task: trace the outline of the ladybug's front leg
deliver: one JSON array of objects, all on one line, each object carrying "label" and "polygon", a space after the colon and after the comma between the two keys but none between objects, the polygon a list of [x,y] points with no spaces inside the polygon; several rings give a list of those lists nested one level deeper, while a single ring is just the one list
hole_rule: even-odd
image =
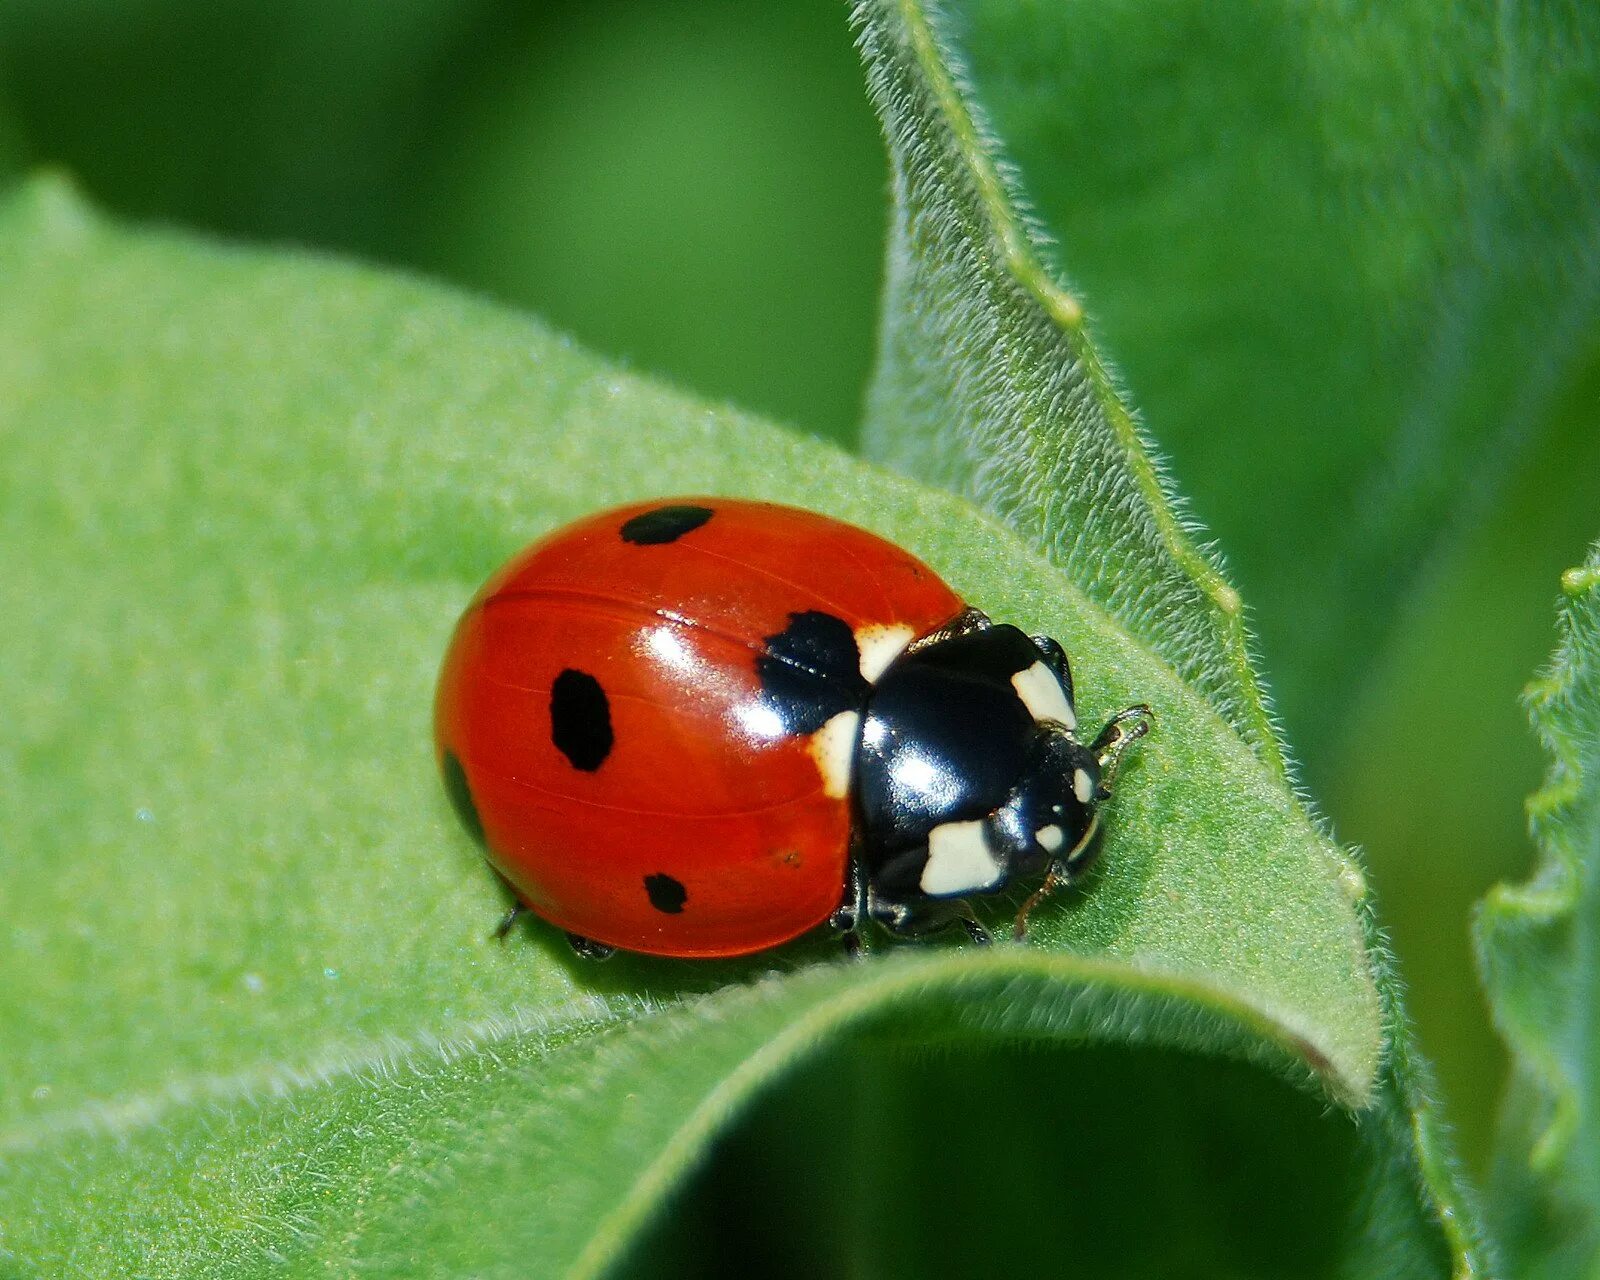
[{"label": "ladybug's front leg", "polygon": [[[1018,942],[1026,941],[1028,933],[1028,921],[1033,911],[1044,901],[1059,889],[1073,882],[1073,873],[1067,861],[1057,859],[1050,862],[1045,878],[1038,888],[1026,899],[1018,911],[1013,924],[1013,939]],[[1089,837],[1079,845],[1084,848],[1094,835],[1092,828]]]}]

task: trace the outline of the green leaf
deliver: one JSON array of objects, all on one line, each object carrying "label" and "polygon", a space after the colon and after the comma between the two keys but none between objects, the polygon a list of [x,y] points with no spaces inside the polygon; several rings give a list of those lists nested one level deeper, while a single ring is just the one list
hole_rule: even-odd
[{"label": "green leaf", "polygon": [[1600,97],[1600,7],[1570,3],[1217,4],[1204,0],[1046,4],[1017,0],[946,0],[937,7],[975,114],[995,139],[1047,242],[1039,253],[1053,277],[1086,298],[1095,336],[1126,380],[1183,493],[1224,548],[1302,775],[1345,839],[1361,843],[1466,1155],[1485,1164],[1504,1065],[1470,968],[1462,921],[1474,899],[1518,866],[1520,802],[1541,770],[1514,696],[1546,649],[1544,591],[1592,529],[1600,501],[1600,440],[1592,411],[1600,390],[1600,141],[1590,104]]},{"label": "green leaf", "polygon": [[1480,969],[1498,1027],[1514,1054],[1513,1080],[1502,1115],[1490,1200],[1513,1275],[1546,1278],[1592,1276],[1600,1262],[1600,1111],[1596,1064],[1600,1054],[1594,1015],[1600,984],[1595,961],[1600,914],[1595,872],[1600,848],[1600,549],[1597,545],[1585,565],[1565,574],[1559,645],[1547,674],[1528,688],[1527,700],[1535,729],[1551,760],[1545,784],[1529,801],[1530,827],[1541,857],[1527,883],[1498,885],[1482,902],[1476,922]]},{"label": "green leaf", "polygon": [[0,76],[0,192],[9,188],[23,170],[27,150],[22,133],[10,108],[9,96],[4,79]]},{"label": "green leaf", "polygon": [[888,137],[895,197],[879,361],[868,402],[863,441],[868,453],[914,475],[970,496],[1039,547],[1096,601],[1144,639],[1208,699],[1271,768],[1284,773],[1282,753],[1247,656],[1240,599],[1189,533],[1123,400],[1085,332],[1083,307],[1043,268],[997,162],[995,144],[978,122],[932,8],[898,0],[876,0],[855,9],[871,93]]},{"label": "green leaf", "polygon": [[[11,1274],[184,1275],[264,1271],[476,1274],[595,1275],[618,1258],[748,1101],[801,1063],[874,1037],[920,1046],[1028,1042],[1176,1048],[1243,1059],[1352,1107],[1372,1097],[1382,1049],[1379,1001],[1339,852],[1201,691],[1016,538],[967,506],[751,420],[624,375],[531,321],[401,278],[296,255],[247,252],[105,225],[55,183],[41,183],[0,211],[0,535],[15,552],[1,581],[0,779],[17,802],[0,808],[4,931],[0,936],[0,1266]],[[982,607],[1059,636],[1077,658],[1084,714],[1099,717],[1137,697],[1154,705],[1160,726],[1125,774],[1093,887],[1051,906],[1027,947],[912,948],[846,965],[825,939],[738,964],[580,963],[542,927],[494,944],[500,893],[450,816],[431,764],[427,725],[434,669],[456,614],[487,571],[539,531],[602,504],[668,491],[750,494],[801,503],[867,524],[917,550]],[[1371,1169],[1313,1212],[1383,1236],[1360,1191],[1398,1165]],[[1317,1118],[1341,1142],[1371,1144],[1386,1126],[1336,1108]]]},{"label": "green leaf", "polygon": [[[1093,598],[1204,693],[1271,770],[1286,777],[1283,755],[1248,659],[1239,601],[1174,505],[1128,408],[1086,332],[1083,308],[1046,261],[1003,143],[986,120],[955,32],[965,33],[966,9],[910,0],[869,0],[855,10],[872,90],[889,141],[896,197],[883,342],[865,436],[869,450],[897,467],[967,493],[1039,547]],[[1431,1097],[1431,1076],[1411,1041],[1396,973],[1383,961],[1377,976],[1391,1042],[1369,1129],[1368,1169],[1393,1189],[1412,1178],[1421,1196],[1399,1195],[1384,1210],[1440,1231],[1455,1272],[1474,1275],[1487,1267],[1488,1247]],[[1078,12],[998,4],[983,11],[1017,18],[1013,52],[1036,72],[1048,56],[1020,33]],[[1353,1254],[1375,1269],[1400,1267],[1399,1257],[1371,1242]],[[1374,954],[1385,951],[1370,914],[1365,917]],[[1361,871],[1349,862],[1343,875],[1361,894]],[[1050,103],[1055,112],[1068,97],[1063,89]]]},{"label": "green leaf", "polygon": [[1442,548],[1472,527],[1544,439],[1591,439],[1589,401],[1569,394],[1593,366],[1600,321],[1600,138],[1590,106],[1600,92],[1600,8],[1561,0],[1520,5],[1392,3],[1357,10],[1331,1],[1262,7],[1190,1],[1044,5],[1022,0],[945,0],[930,6],[980,132],[1004,144],[1004,176],[1060,250],[1038,253],[1055,282],[1070,272],[1188,494],[1220,539],[1250,601],[1294,740],[1313,756],[1345,730],[1345,711]]}]

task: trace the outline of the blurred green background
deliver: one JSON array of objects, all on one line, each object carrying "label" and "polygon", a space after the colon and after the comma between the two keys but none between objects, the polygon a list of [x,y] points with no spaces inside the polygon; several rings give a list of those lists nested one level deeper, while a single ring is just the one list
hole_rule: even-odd
[{"label": "blurred green background", "polygon": [[287,0],[269,5],[158,0],[7,0],[0,16],[0,151],[68,169],[96,201],[116,212],[257,240],[315,246],[425,271],[541,314],[597,349],[702,392],[841,439],[852,434],[871,357],[884,212],[884,158],[841,7],[823,0],[752,6],[725,0],[646,4],[614,0],[532,4],[495,0]]},{"label": "blurred green background", "polygon": [[[872,358],[887,202],[886,164],[841,5],[825,0],[754,6],[726,0],[517,4],[495,0],[284,0],[271,6],[194,0],[11,0],[0,9],[0,174],[43,164],[69,170],[97,203],[119,214],[252,240],[309,246],[424,271],[538,313],[601,352],[696,391],[850,444]],[[1253,225],[1318,180],[1206,138],[1224,162],[1191,174],[1194,144],[1160,128],[1193,80],[1264,56],[1192,6],[1165,6],[1144,43],[1121,38],[1143,18],[1122,4],[1038,56],[1082,81],[1081,112],[1046,114],[1023,92],[1003,121],[1068,275],[1084,286],[1098,333],[1196,514],[1215,534],[1254,613],[1266,667],[1312,791],[1346,840],[1365,846],[1425,1045],[1435,1061],[1470,1164],[1481,1167],[1504,1063],[1477,994],[1468,935],[1469,906],[1491,882],[1528,865],[1521,804],[1542,770],[1516,695],[1550,650],[1556,577],[1600,530],[1600,439],[1591,416],[1600,382],[1600,344],[1584,331],[1539,422],[1508,432],[1426,557],[1427,571],[1395,598],[1373,597],[1371,643],[1325,664],[1299,598],[1307,576],[1331,571],[1344,544],[1338,522],[1295,518],[1297,470],[1339,431],[1365,297],[1318,294],[1323,279],[1298,276],[1297,236],[1351,234],[1308,206],[1266,253]],[[1197,291],[1240,318],[1227,340],[1283,356],[1271,385],[1229,386],[1191,304]],[[1394,447],[1404,416],[1378,403],[1343,444],[1368,463]],[[1417,252],[1363,222],[1368,264]],[[1293,114],[1270,93],[1248,108],[1273,121]],[[977,5],[975,69],[984,87],[982,5]],[[1119,128],[1145,145],[1089,145]],[[1192,75],[1172,55],[1198,49]],[[1407,190],[1427,219],[1429,193]]]}]

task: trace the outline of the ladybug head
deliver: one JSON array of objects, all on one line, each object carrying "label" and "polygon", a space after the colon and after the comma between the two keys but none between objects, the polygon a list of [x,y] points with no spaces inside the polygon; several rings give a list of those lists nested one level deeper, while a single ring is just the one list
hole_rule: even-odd
[{"label": "ladybug head", "polygon": [[1003,809],[995,815],[995,822],[1013,852],[1013,874],[1030,874],[1046,863],[1059,862],[1074,870],[1087,863],[1092,853],[1099,801],[1104,798],[1101,763],[1093,752],[1061,725],[1042,723],[1028,752],[1025,770]]}]

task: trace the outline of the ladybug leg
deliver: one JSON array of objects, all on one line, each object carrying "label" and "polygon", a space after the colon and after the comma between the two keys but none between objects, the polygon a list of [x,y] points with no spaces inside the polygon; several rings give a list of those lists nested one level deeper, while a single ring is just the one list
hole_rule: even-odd
[{"label": "ladybug leg", "polygon": [[1101,778],[1096,798],[1102,800],[1109,797],[1114,780],[1126,748],[1151,730],[1154,720],[1153,713],[1148,705],[1138,704],[1117,713],[1105,726],[1089,748],[1099,762]]},{"label": "ladybug leg", "polygon": [[860,924],[867,916],[868,887],[866,873],[859,858],[851,857],[849,864],[848,877],[841,902],[829,919],[830,926],[841,935],[841,940],[848,956],[855,957],[861,953]]},{"label": "ladybug leg", "polygon": [[1013,925],[1013,940],[1020,942],[1026,940],[1028,929],[1028,919],[1035,909],[1058,889],[1070,883],[1073,877],[1066,861],[1053,860],[1043,882],[1024,902],[1018,912]]},{"label": "ladybug leg", "polygon": [[520,916],[526,913],[527,909],[518,898],[513,903],[498,923],[493,933],[496,940],[503,942]]},{"label": "ladybug leg", "polygon": [[513,884],[498,869],[486,862],[485,864],[490,869],[510,900],[509,906],[493,931],[493,938],[503,942],[519,919],[527,910]]},{"label": "ladybug leg", "polygon": [[575,954],[588,961],[599,962],[609,959],[616,953],[617,947],[597,942],[576,933],[566,932],[566,938]]},{"label": "ladybug leg", "polygon": [[988,932],[976,918],[966,899],[932,899],[913,904],[883,900],[869,894],[869,911],[873,919],[891,935],[905,939],[919,938],[933,934],[957,922],[965,929],[970,940],[977,945],[989,945],[992,940]]},{"label": "ladybug leg", "polygon": [[954,618],[928,633],[913,640],[902,653],[914,653],[946,641],[990,628],[993,624],[987,614],[977,608],[969,607]]},{"label": "ladybug leg", "polygon": [[1035,909],[1056,891],[1073,883],[1093,861],[1098,849],[1096,838],[1100,825],[1100,814],[1093,812],[1088,827],[1076,845],[1063,855],[1052,859],[1042,883],[1024,902],[1018,912],[1013,925],[1013,937],[1015,941],[1025,941],[1027,934],[1029,917]]},{"label": "ladybug leg", "polygon": [[969,904],[961,900],[957,905],[961,909],[956,913],[956,918],[965,930],[971,942],[979,946],[990,946],[993,940],[988,930],[978,921]]},{"label": "ladybug leg", "polygon": [[[569,932],[566,937],[574,952],[586,960],[603,961],[615,954],[616,948]],[[518,897],[513,902],[494,930],[494,938],[503,942],[520,917],[528,913],[528,909]]]}]

